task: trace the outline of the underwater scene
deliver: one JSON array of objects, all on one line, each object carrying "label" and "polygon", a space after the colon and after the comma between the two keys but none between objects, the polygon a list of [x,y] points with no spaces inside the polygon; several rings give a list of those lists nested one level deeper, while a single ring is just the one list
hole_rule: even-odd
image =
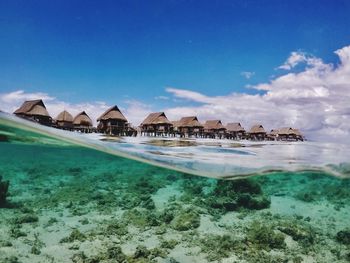
[{"label": "underwater scene", "polygon": [[[341,171],[342,176],[337,176],[325,169],[310,169],[291,171],[279,169],[241,176],[235,176],[227,180],[220,178],[220,169],[216,178],[191,174],[167,167],[107,153],[59,139],[59,137],[10,126],[1,123],[0,130],[0,263],[33,262],[72,262],[76,263],[119,262],[264,262],[350,262],[350,183],[348,167],[340,165],[336,170]],[[174,148],[191,147],[188,142],[168,142],[161,140],[149,142],[149,146]],[[109,138],[108,144],[119,143]]]}]

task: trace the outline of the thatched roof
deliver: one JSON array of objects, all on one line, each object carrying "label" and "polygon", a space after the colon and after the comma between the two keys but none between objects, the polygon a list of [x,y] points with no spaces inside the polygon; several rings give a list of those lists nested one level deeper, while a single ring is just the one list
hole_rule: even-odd
[{"label": "thatched roof", "polygon": [[221,120],[209,120],[207,121],[206,121],[204,125],[204,129],[210,130],[213,129],[226,129],[222,124]]},{"label": "thatched roof", "polygon": [[298,129],[296,129],[289,127],[283,127],[278,130],[278,134],[281,135],[291,135],[302,136],[302,135]]},{"label": "thatched roof", "polygon": [[74,119],[73,120],[73,124],[76,125],[92,126],[92,122],[91,118],[87,115],[85,111],[83,111],[76,115]]},{"label": "thatched roof", "polygon": [[171,124],[171,123],[167,118],[164,112],[155,112],[157,113],[152,113],[148,115],[146,119],[140,124],[142,125],[159,124]]},{"label": "thatched roof", "polygon": [[303,137],[302,133],[297,129],[293,129],[295,135]]},{"label": "thatched roof", "polygon": [[282,127],[284,128],[280,128],[278,131],[278,134],[281,135],[288,135],[295,134],[294,129],[290,127]]},{"label": "thatched roof", "polygon": [[278,129],[272,129],[269,134],[274,136],[278,135],[279,131]]},{"label": "thatched roof", "polygon": [[175,127],[179,127],[180,123],[180,121],[171,121],[171,124]]},{"label": "thatched roof", "polygon": [[262,125],[258,124],[253,126],[252,126],[249,132],[250,133],[266,133]]},{"label": "thatched roof", "polygon": [[31,116],[35,115],[38,116],[43,116],[50,117],[50,116],[42,100],[40,99],[38,100],[34,100],[26,101],[22,104],[20,108],[15,111],[14,114],[21,114]]},{"label": "thatched roof", "polygon": [[56,118],[56,121],[64,122],[68,122],[72,123],[73,121],[73,117],[70,113],[65,110],[63,111],[59,114],[58,115]]},{"label": "thatched roof", "polygon": [[240,123],[228,123],[226,126],[227,131],[232,132],[244,132],[245,130],[241,125]]},{"label": "thatched roof", "polygon": [[203,127],[203,126],[198,120],[196,116],[190,116],[188,117],[184,117],[179,120],[177,124],[178,127]]},{"label": "thatched roof", "polygon": [[127,120],[116,105],[115,105],[104,112],[97,120],[97,121],[113,119],[119,120],[127,122]]}]

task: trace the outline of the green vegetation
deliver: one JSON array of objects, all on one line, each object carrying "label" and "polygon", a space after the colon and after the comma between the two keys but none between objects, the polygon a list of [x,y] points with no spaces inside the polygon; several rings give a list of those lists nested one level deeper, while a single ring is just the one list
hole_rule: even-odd
[{"label": "green vegetation", "polygon": [[23,215],[18,217],[13,221],[17,224],[31,223],[38,222],[39,220],[38,216],[34,214],[25,214]]},{"label": "green vegetation", "polygon": [[182,210],[177,213],[172,221],[171,226],[176,230],[181,231],[185,231],[195,229],[199,227],[200,225],[200,216],[197,212],[192,209],[185,209],[187,210]]},{"label": "green vegetation", "polygon": [[156,226],[158,226],[162,223],[158,220],[158,216],[153,212],[148,210],[142,209],[138,209],[134,208],[136,209],[129,210],[123,213],[122,220],[126,224],[130,223],[139,228],[143,229]]},{"label": "green vegetation", "polygon": [[284,235],[280,233],[276,233],[274,229],[270,226],[266,225],[264,225],[256,221],[254,221],[251,225],[248,231],[247,236],[247,241],[255,245],[257,248],[262,249],[268,250],[273,249],[281,249],[285,248]]},{"label": "green vegetation", "polygon": [[172,240],[163,240],[160,245],[161,248],[170,249],[170,250],[175,248],[177,244],[178,245],[179,243],[180,242],[174,239],[170,239]]},{"label": "green vegetation", "polygon": [[41,249],[44,247],[44,243],[40,240],[37,234],[34,235],[35,239],[32,246],[31,251],[32,254],[39,255],[41,253]]},{"label": "green vegetation", "polygon": [[122,263],[126,261],[126,256],[122,251],[122,249],[118,246],[112,246],[108,248],[105,254],[105,257],[108,259],[110,259],[117,263]]},{"label": "green vegetation", "polygon": [[306,225],[306,223],[297,222],[297,221],[288,220],[279,224],[278,230],[292,237],[293,240],[298,242],[302,246],[308,248],[316,243],[316,235],[315,231],[311,227],[311,226]]},{"label": "green vegetation", "polygon": [[7,205],[7,200],[9,185],[9,181],[2,181],[2,177],[0,174],[0,208],[8,206]]},{"label": "green vegetation", "polygon": [[19,259],[17,259],[19,258],[15,256],[11,256],[9,257],[5,257],[3,261],[1,262],[4,263],[20,263]]},{"label": "green vegetation", "polygon": [[128,233],[127,226],[121,222],[120,222],[117,220],[113,220],[109,222],[106,228],[106,234],[109,235],[117,235],[122,236],[127,234]]},{"label": "green vegetation", "polygon": [[210,234],[212,235],[207,235],[203,238],[200,239],[198,244],[201,248],[201,252],[205,253],[207,255],[207,259],[211,261],[220,261],[221,259],[229,257],[232,252],[239,250],[243,249],[242,248],[242,243],[235,239],[234,239],[232,235],[214,235]]},{"label": "green vegetation", "polygon": [[86,236],[77,229],[74,229],[69,236],[62,239],[61,239],[60,243],[70,243],[75,241],[79,241],[82,242],[86,240]]},{"label": "green vegetation", "polygon": [[244,209],[251,210],[258,210],[265,209],[269,207],[271,202],[269,198],[264,194],[260,185],[256,179],[250,178],[246,179],[230,180],[231,181],[223,180],[217,180],[215,185],[212,191],[206,194],[201,194],[198,198],[197,204],[201,206],[207,208],[210,213],[214,215],[221,214],[231,211],[235,211]]},{"label": "green vegetation", "polygon": [[[320,175],[313,175],[312,180],[306,172],[303,176],[294,173],[278,174],[235,180],[217,180],[187,175],[77,148],[58,148],[51,151],[49,147],[45,150],[38,148],[35,151],[42,158],[32,155],[30,149],[20,158],[27,158],[12,168],[3,161],[4,166],[0,167],[0,174],[6,174],[7,178],[11,178],[11,194],[15,197],[10,201],[20,200],[22,206],[1,210],[0,224],[6,226],[1,229],[4,235],[1,239],[11,242],[0,241],[1,251],[14,251],[19,245],[23,248],[17,260],[21,261],[56,262],[65,260],[47,256],[51,243],[44,249],[42,241],[33,234],[38,231],[47,230],[42,240],[55,236],[64,237],[59,244],[53,244],[65,250],[66,260],[76,263],[147,262],[178,262],[170,256],[177,258],[180,249],[188,257],[188,261],[198,256],[207,258],[203,261],[229,262],[289,262],[298,263],[309,258],[315,262],[322,262],[325,255],[335,262],[346,262],[350,260],[349,245],[349,229],[343,229],[336,234],[330,231],[335,224],[344,225],[343,210],[327,215],[335,206],[340,209],[347,207],[349,194],[349,180],[340,180]],[[313,202],[319,202],[320,211],[307,211],[301,216],[299,205],[312,208]],[[0,253],[0,262],[8,262],[9,255]],[[282,209],[280,215],[275,212],[286,201],[286,211]],[[278,200],[270,210],[270,198],[274,194],[273,201]],[[290,198],[292,196],[310,203],[304,204]],[[20,148],[19,155],[26,151]],[[61,232],[56,235],[56,231],[67,231],[71,232]],[[77,229],[69,229],[73,224]],[[325,218],[316,218],[320,214]],[[206,232],[207,227],[214,228]],[[282,200],[285,196],[289,201]]]},{"label": "green vegetation", "polygon": [[350,229],[346,229],[339,231],[336,236],[336,240],[340,243],[347,245],[350,245]]}]

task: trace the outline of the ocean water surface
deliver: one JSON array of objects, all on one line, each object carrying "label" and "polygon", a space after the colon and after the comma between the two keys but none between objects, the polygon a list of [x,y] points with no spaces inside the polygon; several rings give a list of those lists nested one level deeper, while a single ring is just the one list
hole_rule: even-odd
[{"label": "ocean water surface", "polygon": [[204,262],[350,262],[350,201],[349,156],[348,147],[342,145],[306,143],[282,143],[265,142],[261,143],[207,140],[193,140],[134,138],[110,138],[95,134],[85,135],[66,132],[40,126],[0,113],[0,263],[24,262]]}]

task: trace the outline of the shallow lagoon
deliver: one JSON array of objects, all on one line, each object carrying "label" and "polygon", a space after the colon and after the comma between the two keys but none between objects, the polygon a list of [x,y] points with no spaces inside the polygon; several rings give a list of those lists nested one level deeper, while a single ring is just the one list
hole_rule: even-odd
[{"label": "shallow lagoon", "polygon": [[20,142],[18,138],[25,138],[26,132],[21,135],[19,129],[17,138],[9,135],[0,145],[0,173],[2,180],[10,182],[6,204],[0,210],[0,262],[199,262],[350,262],[350,180],[337,178],[320,171],[298,172],[277,172],[231,181],[195,176],[84,148],[39,135],[31,141],[25,140]]}]

